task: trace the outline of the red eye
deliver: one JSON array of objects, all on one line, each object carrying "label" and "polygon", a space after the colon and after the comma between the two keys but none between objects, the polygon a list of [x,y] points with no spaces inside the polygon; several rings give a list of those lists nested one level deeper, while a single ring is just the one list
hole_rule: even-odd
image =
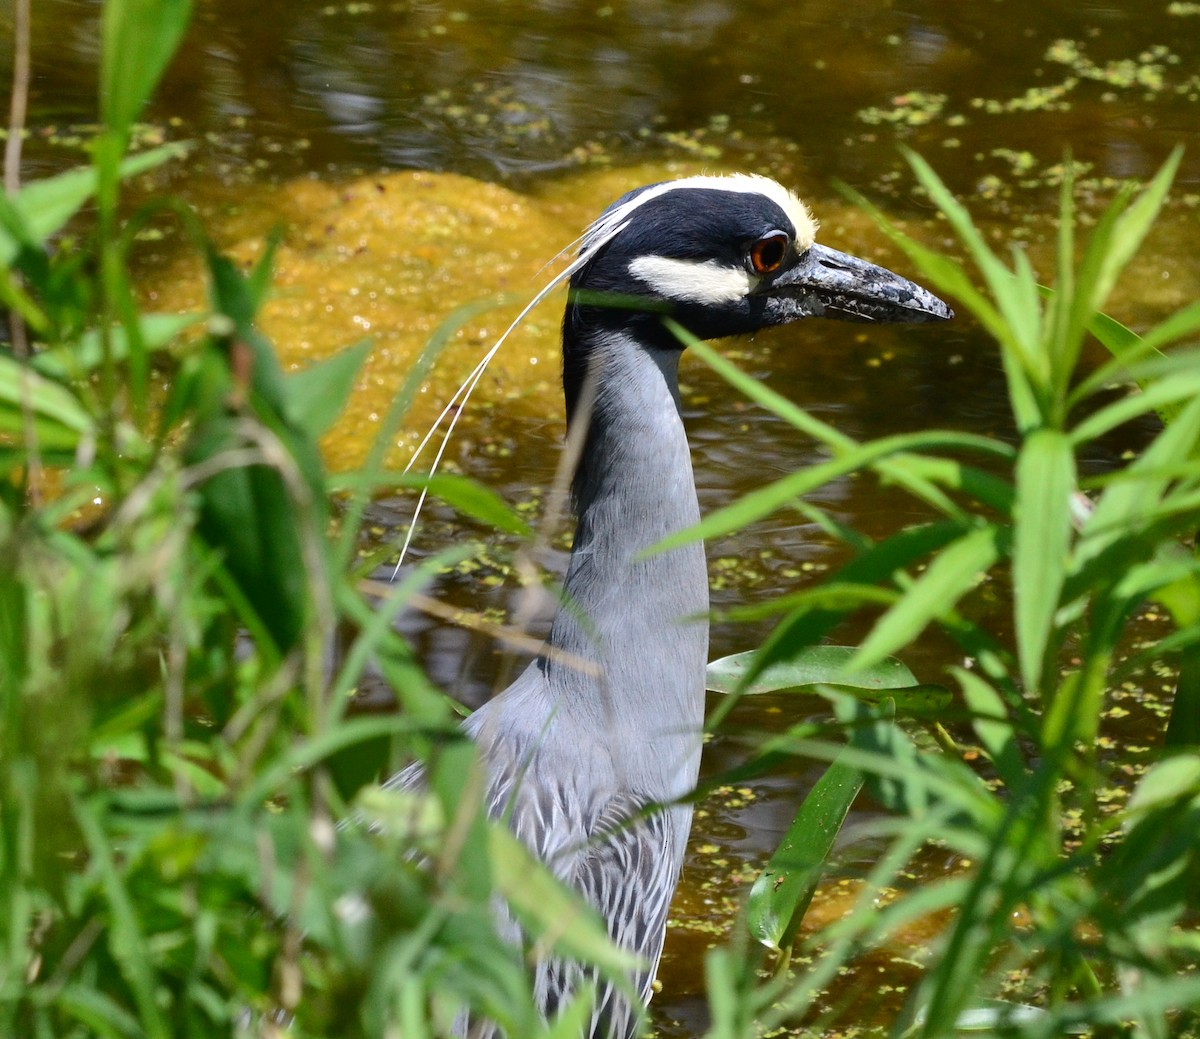
[{"label": "red eye", "polygon": [[772,274],[781,267],[788,253],[790,242],[788,235],[779,231],[773,231],[763,236],[752,245],[748,254],[748,265],[753,274],[760,275]]}]

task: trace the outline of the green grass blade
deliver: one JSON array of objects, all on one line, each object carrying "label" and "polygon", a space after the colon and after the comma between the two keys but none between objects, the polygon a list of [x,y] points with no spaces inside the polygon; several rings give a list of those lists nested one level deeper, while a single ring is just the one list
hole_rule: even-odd
[{"label": "green grass blade", "polygon": [[61,384],[41,376],[28,366],[9,357],[0,355],[0,433],[18,438],[23,434],[27,407],[32,416],[39,445],[48,449],[73,450],[83,438],[94,434],[93,418],[72,392]]},{"label": "green grass blade", "polygon": [[1161,209],[1182,159],[1183,147],[1176,147],[1167,160],[1137,198],[1126,209],[1115,203],[1116,214],[1110,232],[1104,234],[1094,233],[1081,267],[1088,267],[1091,252],[1096,251],[1094,278],[1088,293],[1084,293],[1082,283],[1078,295],[1080,303],[1087,307],[1087,316],[1100,311],[1111,292],[1119,275],[1140,247]]},{"label": "green grass blade", "polygon": [[171,1034],[158,1006],[155,959],[140,925],[134,899],[123,880],[112,857],[110,843],[92,809],[76,800],[71,806],[89,853],[92,867],[98,875],[109,917],[110,943],[114,959],[131,989],[140,1019],[140,1025],[149,1039],[170,1039]]},{"label": "green grass blade", "polygon": [[1100,409],[1079,422],[1070,432],[1071,441],[1078,446],[1094,440],[1113,429],[1146,413],[1194,399],[1200,392],[1200,366],[1191,370],[1182,370],[1170,379],[1160,379],[1154,382],[1144,391],[1132,393]]},{"label": "green grass blade", "polygon": [[100,83],[100,113],[102,121],[123,140],[127,138],[131,128],[156,86],[183,37],[191,14],[191,0],[107,0],[103,8]]},{"label": "green grass blade", "polygon": [[1014,511],[1013,573],[1015,628],[1022,677],[1029,692],[1040,688],[1045,656],[1054,627],[1053,619],[1065,577],[1071,532],[1071,498],[1076,486],[1074,456],[1069,438],[1058,430],[1040,429],[1024,443],[1017,466],[1017,496]]},{"label": "green grass blade", "polygon": [[[1141,337],[1107,315],[1097,314],[1088,329],[1113,355],[1113,359],[1089,374],[1077,384],[1068,401],[1068,407],[1073,407],[1102,388],[1123,379],[1133,379],[1144,391],[1147,387],[1146,374],[1139,373],[1138,366],[1148,360],[1167,362],[1178,355],[1165,355],[1162,348],[1196,333],[1200,328],[1200,300],[1178,311],[1149,330]],[[1159,404],[1156,410],[1165,423],[1173,422],[1179,411],[1178,403]]]},{"label": "green grass blade", "polygon": [[935,557],[926,570],[905,592],[904,596],[879,619],[848,665],[848,672],[870,667],[908,645],[931,622],[951,610],[958,601],[1000,557],[997,529],[989,526],[974,529],[945,548]]},{"label": "green grass blade", "polygon": [[824,872],[826,861],[853,802],[864,782],[864,774],[855,767],[835,758],[811,789],[776,850],[753,886],[747,904],[747,925],[754,939],[777,951],[790,945]]},{"label": "green grass blade", "polygon": [[527,522],[490,488],[476,480],[455,473],[439,473],[432,475],[412,472],[395,476],[390,485],[418,490],[427,489],[431,495],[449,505],[465,516],[501,531],[521,537],[530,537],[532,532]]},{"label": "green grass blade", "polygon": [[1014,726],[1009,720],[1003,699],[980,675],[961,668],[954,668],[954,674],[962,689],[964,701],[971,713],[973,728],[981,744],[1000,776],[1010,788],[1016,787],[1025,777],[1025,765],[1015,737]]},{"label": "green grass blade", "polygon": [[136,1018],[109,996],[86,984],[66,985],[56,1001],[61,1011],[81,1024],[88,1030],[88,1034],[107,1039],[137,1039],[145,1033]]},{"label": "green grass blade", "polygon": [[1004,348],[1001,352],[1010,399],[1018,427],[1023,430],[1035,427],[1040,420],[1040,410],[1035,392],[1023,360],[1024,352],[1014,337],[1006,320],[987,297],[974,286],[963,269],[957,262],[918,243],[894,227],[882,213],[862,196],[851,189],[842,187],[842,193],[870,215],[882,232],[908,256],[923,277],[936,290],[963,304],[990,335]]},{"label": "green grass blade", "polygon": [[324,435],[342,413],[352,393],[358,375],[372,347],[371,340],[363,340],[299,371],[286,374],[284,378],[286,413],[291,421],[315,440]]},{"label": "green grass blade", "polygon": [[[0,263],[7,265],[13,261],[22,245],[39,249],[49,237],[61,229],[98,190],[98,172],[91,166],[66,171],[55,176],[34,181],[23,187],[15,197],[0,204],[0,211],[9,206],[6,218],[0,221]],[[137,176],[169,161],[185,157],[190,147],[184,143],[173,143],[139,153],[122,161],[117,172],[122,177]]]},{"label": "green grass blade", "polygon": [[[1004,333],[998,340],[1016,353],[1021,369],[1031,378],[1035,395],[1046,387],[1050,373],[1046,357],[1038,350],[1038,338],[1026,338],[1037,329],[1024,309],[1030,286],[1021,286],[1019,277],[1009,270],[989,247],[967,211],[954,197],[929,164],[914,152],[902,149],[914,173],[933,201],[947,218],[982,274],[1004,320]],[[1036,291],[1036,280],[1031,287]]]},{"label": "green grass blade", "polygon": [[735,503],[711,513],[698,524],[665,539],[646,551],[658,552],[697,540],[722,536],[767,516],[805,494],[852,472],[899,461],[898,456],[922,451],[949,450],[969,450],[997,457],[1008,457],[1010,448],[992,439],[949,431],[930,431],[883,438],[846,449],[831,460],[788,475],[773,483],[746,494]]},{"label": "green grass blade", "polygon": [[857,446],[857,442],[839,431],[831,425],[823,422],[764,384],[741,370],[707,343],[697,338],[672,319],[664,318],[664,324],[699,358],[734,389],[807,435],[836,451],[847,450]]}]

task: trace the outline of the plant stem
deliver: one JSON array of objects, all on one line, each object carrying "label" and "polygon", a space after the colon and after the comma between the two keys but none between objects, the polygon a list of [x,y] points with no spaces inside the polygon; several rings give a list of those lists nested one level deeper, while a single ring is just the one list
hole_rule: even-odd
[{"label": "plant stem", "polygon": [[12,93],[10,103],[9,132],[5,147],[4,166],[4,188],[9,196],[15,195],[20,186],[20,170],[21,154],[28,102],[28,91],[30,76],[30,0],[14,0],[14,55]]},{"label": "plant stem", "polygon": [[[4,156],[4,190],[10,198],[19,192],[21,155],[28,104],[29,83],[31,72],[30,49],[30,0],[14,0],[13,74],[8,133]],[[26,452],[29,499],[36,508],[41,500],[42,470],[28,376],[27,372],[22,381],[21,404],[23,415],[23,430]],[[24,318],[17,309],[9,310],[8,319],[11,344],[15,358],[29,357],[28,333]]]}]

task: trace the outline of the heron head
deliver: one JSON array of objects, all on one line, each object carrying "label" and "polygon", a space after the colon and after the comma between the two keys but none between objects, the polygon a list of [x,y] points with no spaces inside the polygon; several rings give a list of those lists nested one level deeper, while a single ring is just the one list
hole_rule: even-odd
[{"label": "heron head", "polygon": [[817,224],[803,201],[775,181],[755,176],[692,177],[643,187],[618,199],[590,228],[581,244],[579,265],[571,279],[573,305],[612,311],[608,321],[652,323],[654,314],[669,313],[702,339],[745,333],[810,317],[825,317],[851,321],[905,323],[946,320],[953,312],[932,293],[886,269],[816,243]]}]

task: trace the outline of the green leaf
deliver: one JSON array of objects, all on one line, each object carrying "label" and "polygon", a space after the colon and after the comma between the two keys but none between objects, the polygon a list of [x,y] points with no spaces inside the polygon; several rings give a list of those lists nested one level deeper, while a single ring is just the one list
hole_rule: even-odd
[{"label": "green leaf", "polygon": [[[905,489],[947,515],[959,514],[955,504],[925,473],[926,460],[909,458],[909,452],[940,449],[959,450],[1008,455],[1012,449],[993,440],[959,433],[936,433],[933,441],[925,442],[919,438],[906,445],[892,440],[889,447],[878,444],[862,445],[814,417],[740,370],[706,343],[698,339],[669,317],[663,323],[697,356],[715,372],[749,398],[828,447],[834,456],[833,465],[848,468],[855,464],[851,459],[859,458],[858,466],[873,465],[885,480]],[[771,493],[780,503],[787,499],[786,478],[771,490],[765,489],[758,505],[770,512]],[[684,542],[694,537],[697,527],[675,539],[665,541],[657,548]],[[740,514],[744,507],[740,500],[729,508]],[[822,477],[827,481],[833,479],[837,472],[829,472]],[[807,476],[802,472],[794,475],[801,481]]]},{"label": "green leaf", "polygon": [[102,120],[123,142],[149,99],[184,35],[191,15],[191,0],[107,0],[103,8],[100,83],[100,114]]},{"label": "green leaf", "polygon": [[[1185,404],[1174,421],[1123,471],[1124,479],[1105,488],[1084,525],[1075,549],[1073,564],[1076,572],[1082,572],[1089,563],[1101,556],[1120,540],[1135,522],[1143,522],[1157,507],[1172,478],[1167,475],[1193,458],[1200,435],[1200,395]],[[1186,618],[1186,624],[1197,618]]]},{"label": "green leaf", "polygon": [[[763,652],[774,658],[776,649],[768,644],[759,650],[737,654],[709,663],[707,671],[707,689],[736,697],[767,693],[797,693],[813,695],[847,694],[868,703],[879,704],[886,700],[894,703],[896,713],[908,717],[926,718],[939,716],[952,704],[952,695],[945,686],[918,683],[906,666],[896,658],[889,658],[874,667],[850,674],[845,669],[855,651],[853,647],[823,646],[803,646],[780,662],[761,668]],[[711,724],[716,725],[725,712],[717,710],[710,718]]]},{"label": "green leaf", "polygon": [[11,357],[0,355],[0,433],[17,438],[22,437],[25,431],[26,404],[33,419],[38,445],[51,450],[75,450],[81,439],[94,435],[94,425],[91,417],[74,394],[61,384],[46,378]]},{"label": "green leaf", "polygon": [[[958,1032],[980,1032],[1009,1034],[1015,1029],[1034,1026],[1048,1017],[1047,1011],[1038,1007],[995,1000],[989,1000],[961,1011],[955,1021],[954,1030]],[[1079,1025],[1064,1029],[1065,1034],[1083,1034],[1088,1030]],[[921,1022],[923,1016],[917,1015],[917,1022]]]},{"label": "green leaf", "polygon": [[420,473],[408,473],[395,476],[391,484],[418,490],[427,489],[430,494],[454,508],[464,515],[498,530],[524,537],[530,536],[531,531],[526,521],[506,504],[502,498],[485,485],[468,477],[451,473],[438,473],[432,476]]},{"label": "green leaf", "polygon": [[218,414],[198,427],[188,447],[187,458],[190,465],[217,467],[216,471],[196,487],[201,506],[197,531],[206,543],[221,554],[226,572],[281,656],[294,649],[310,616],[312,602],[310,577],[304,543],[319,529],[310,513],[312,503],[295,498],[285,469],[257,462],[246,463],[241,457],[249,448],[242,436],[238,418]]},{"label": "green leaf", "polygon": [[901,727],[894,723],[891,703],[887,701],[880,707],[863,704],[851,696],[834,699],[836,718],[849,729],[849,742],[842,755],[848,763],[863,771],[870,795],[886,808],[919,822],[935,811],[949,810],[942,825],[965,823],[973,825],[995,811],[994,799],[985,786],[961,762],[920,752]]},{"label": "green leaf", "polygon": [[1121,360],[1138,347],[1141,337],[1123,324],[1105,313],[1097,312],[1086,327],[1090,334],[1113,355],[1114,359]]},{"label": "green leaf", "polygon": [[342,413],[351,395],[358,375],[372,347],[370,340],[363,340],[331,356],[285,376],[285,397],[287,414],[291,421],[315,440],[326,433]]},{"label": "green leaf", "polygon": [[753,938],[770,948],[780,950],[790,945],[824,872],[826,861],[853,802],[864,782],[863,772],[839,759],[835,759],[811,789],[777,849],[753,886],[747,904],[747,924]]},{"label": "green leaf", "polygon": [[887,658],[870,668],[848,673],[846,667],[855,652],[853,647],[827,646],[809,646],[800,650],[785,662],[774,664],[757,674],[747,687],[741,685],[758,655],[758,651],[748,651],[715,660],[707,665],[707,688],[711,691],[730,693],[735,691],[750,694],[808,690],[819,684],[836,684],[860,689],[889,690],[918,686],[917,680],[902,662],[894,658]]},{"label": "green leaf", "polygon": [[1179,371],[1172,379],[1161,379],[1152,383],[1144,391],[1132,393],[1100,409],[1078,423],[1070,432],[1072,443],[1082,445],[1098,438],[1115,428],[1152,410],[1156,411],[1191,399],[1200,394],[1200,369]]},{"label": "green leaf", "polygon": [[1022,447],[1016,470],[1017,496],[1014,511],[1013,573],[1015,629],[1022,675],[1027,691],[1039,690],[1045,655],[1053,633],[1055,612],[1065,577],[1071,534],[1071,500],[1076,488],[1074,456],[1067,436],[1058,430],[1042,429],[1029,436]]},{"label": "green leaf", "polygon": [[[1046,357],[1038,348],[1037,321],[1040,309],[1036,302],[1036,280],[1029,285],[1022,285],[1020,277],[1009,270],[990,248],[965,209],[953,195],[925,160],[909,149],[902,149],[909,164],[932,200],[946,217],[978,267],[1004,319],[998,338],[1001,344],[1013,352],[1024,372],[1028,375],[1035,393],[1045,389],[1050,373]],[[1026,312],[1031,290],[1034,296],[1033,314]]]},{"label": "green leaf", "polygon": [[999,558],[998,531],[988,526],[974,529],[949,545],[936,556],[924,572],[905,592],[902,598],[879,619],[849,665],[851,670],[869,667],[909,644],[931,621],[946,614]]},{"label": "green leaf", "polygon": [[1129,800],[1123,823],[1128,828],[1149,815],[1182,802],[1193,801],[1200,805],[1200,752],[1184,753],[1156,762],[1138,782]]},{"label": "green leaf", "polygon": [[911,452],[942,449],[975,451],[1005,458],[1011,453],[1008,447],[988,438],[950,432],[932,431],[886,437],[845,450],[832,460],[803,469],[747,494],[731,505],[710,514],[697,525],[665,539],[646,551],[657,552],[696,540],[723,536],[767,516],[805,494],[849,473],[876,466]]},{"label": "green leaf", "polygon": [[[1095,316],[1088,329],[1113,355],[1113,359],[1089,374],[1075,387],[1069,399],[1069,406],[1073,407],[1102,388],[1129,379],[1136,381],[1143,391],[1149,388],[1149,379],[1158,371],[1164,371],[1168,365],[1181,366],[1181,353],[1165,354],[1161,348],[1194,334],[1200,327],[1200,299],[1165,319],[1140,337],[1114,320],[1101,314]],[[1157,405],[1155,409],[1165,424],[1174,421],[1181,407],[1177,402],[1168,402]]]},{"label": "green leaf", "polygon": [[856,441],[839,431],[833,426],[818,419],[759,380],[742,371],[708,344],[700,340],[670,318],[666,318],[663,323],[700,359],[730,385],[747,397],[796,428],[836,451],[853,449],[858,446]]},{"label": "green leaf", "polygon": [[1136,253],[1161,209],[1183,156],[1183,149],[1178,145],[1163,165],[1137,198],[1115,218],[1110,234],[1095,232],[1081,265],[1081,270],[1094,263],[1095,275],[1085,295],[1082,281],[1079,289],[1081,300],[1087,307],[1089,315],[1100,310],[1106,301],[1120,273]]},{"label": "green leaf", "polygon": [[485,774],[476,746],[464,738],[441,744],[425,762],[430,789],[439,797],[447,823],[448,838],[439,850],[437,872],[452,879],[458,894],[476,902],[485,902],[491,897],[494,881],[490,830],[494,828],[484,812]]},{"label": "green leaf", "polygon": [[1014,727],[1008,716],[1003,699],[979,674],[956,667],[953,672],[962,690],[964,700],[971,714],[974,731],[996,770],[1010,789],[1017,789],[1026,776],[1025,766],[1015,736]]},{"label": "green leaf", "polygon": [[[96,169],[90,166],[75,169],[29,183],[12,200],[0,200],[0,264],[9,265],[14,261],[22,247],[40,249],[48,238],[60,229],[97,192],[99,179]],[[127,157],[119,166],[119,175],[125,178],[138,175],[171,160],[185,157],[190,147],[185,143],[173,143]]]},{"label": "green leaf", "polygon": [[[98,368],[104,361],[101,331],[93,329],[80,336],[77,342],[34,354],[30,361],[32,367],[43,374],[59,379],[82,378]],[[204,317],[199,314],[139,314],[137,318],[140,340],[143,348],[151,352],[164,351],[184,331],[200,323]],[[109,330],[109,346],[113,360],[119,362],[129,355],[129,334],[123,326],[117,326]]]},{"label": "green leaf", "polygon": [[1200,747],[1200,647],[1189,647],[1181,656],[1174,697],[1165,736],[1165,745],[1169,747]]},{"label": "green leaf", "polygon": [[116,1039],[130,1039],[144,1034],[143,1028],[137,1019],[111,997],[90,983],[68,984],[54,1001],[58,1009],[84,1026],[89,1034]]},{"label": "green leaf", "polygon": [[156,981],[155,958],[142,928],[135,902],[112,855],[111,841],[90,806],[80,801],[73,801],[72,808],[87,848],[92,869],[97,874],[107,911],[110,949],[119,969],[131,988],[138,1009],[141,1027],[151,1039],[169,1039],[170,1033],[156,1000]]}]

